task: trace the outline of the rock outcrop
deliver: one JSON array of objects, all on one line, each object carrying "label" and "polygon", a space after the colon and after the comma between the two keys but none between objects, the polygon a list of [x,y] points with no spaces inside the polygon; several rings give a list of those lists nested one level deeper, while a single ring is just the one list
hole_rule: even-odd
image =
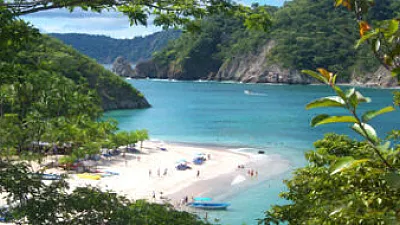
[{"label": "rock outcrop", "polygon": [[[279,65],[268,61],[268,56],[271,50],[275,45],[275,41],[270,41],[257,53],[253,53],[241,56],[235,56],[221,64],[214,72],[213,69],[204,70],[204,68],[199,68],[199,71],[203,70],[203,74],[196,74],[184,72],[188,69],[184,67],[187,63],[183,66],[171,65],[163,66],[152,60],[145,61],[137,64],[135,70],[135,78],[147,78],[174,79],[194,80],[203,79],[221,81],[236,81],[246,83],[272,83],[295,84],[303,84],[320,83],[307,75],[302,74],[299,70],[286,69]],[[361,78],[353,73],[350,83],[355,85],[389,87],[398,86],[397,79],[393,78],[389,72],[381,66],[376,72],[367,74]]]},{"label": "rock outcrop", "polygon": [[296,70],[285,69],[276,64],[268,64],[268,54],[275,45],[275,41],[269,41],[258,54],[251,54],[241,57],[236,57],[226,62],[222,65],[217,73],[209,77],[210,80],[217,80],[221,81],[226,80],[232,80],[247,83],[275,83],[298,84],[308,84],[314,81],[309,77]]},{"label": "rock outcrop", "polygon": [[135,73],[130,64],[125,58],[120,56],[121,57],[117,57],[114,62],[112,68],[112,72],[113,72],[120,76],[125,77],[134,77],[135,75]]},{"label": "rock outcrop", "polygon": [[390,71],[388,71],[385,67],[381,66],[373,73],[367,73],[362,75],[364,76],[360,76],[354,72],[353,72],[350,84],[357,85],[361,85],[371,87],[394,87],[398,86],[398,82],[397,78],[392,76]]}]

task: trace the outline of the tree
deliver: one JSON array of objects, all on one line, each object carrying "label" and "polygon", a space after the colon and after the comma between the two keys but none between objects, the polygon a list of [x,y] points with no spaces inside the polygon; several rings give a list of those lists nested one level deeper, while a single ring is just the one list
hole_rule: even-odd
[{"label": "tree", "polygon": [[0,191],[9,193],[10,207],[13,217],[21,222],[31,224],[49,225],[58,224],[62,225],[99,224],[120,225],[118,224],[135,225],[140,225],[144,224],[151,225],[169,224],[184,225],[190,224],[199,225],[204,225],[209,224],[200,220],[196,215],[185,212],[180,212],[175,210],[169,205],[165,206],[161,205],[148,203],[142,200],[135,201],[133,202],[123,197],[108,191],[102,191],[94,187],[80,187],[75,189],[71,192],[68,185],[65,180],[53,181],[49,185],[45,184],[41,181],[39,176],[34,176],[28,166],[22,163],[0,161]]},{"label": "tree", "polygon": [[184,26],[190,30],[198,29],[198,22],[192,19],[200,19],[211,14],[225,14],[242,18],[245,20],[245,24],[250,28],[261,29],[266,30],[271,25],[271,21],[268,12],[261,8],[256,12],[250,8],[227,0],[219,0],[215,1],[203,0],[169,0],[165,1],[155,0],[148,0],[139,2],[127,0],[98,0],[94,1],[78,0],[32,0],[34,1],[20,0],[7,1],[1,0],[0,6],[11,12],[13,16],[19,16],[42,11],[59,8],[66,8],[72,11],[77,7],[87,10],[98,12],[105,10],[117,10],[121,12],[130,19],[131,25],[135,24],[148,25],[149,15],[155,15],[154,22],[155,26],[174,27]]},{"label": "tree", "polygon": [[[354,89],[344,91],[335,84],[337,75],[319,67],[318,72],[307,70],[303,72],[330,86],[337,95],[318,99],[308,104],[307,109],[323,107],[337,107],[345,109],[350,115],[335,115],[321,114],[312,119],[311,126],[317,126],[330,123],[348,123],[352,124],[351,128],[365,140],[363,142],[351,140],[347,137],[332,134],[314,143],[315,151],[307,152],[306,157],[310,164],[306,167],[295,170],[293,179],[285,181],[289,191],[281,193],[281,197],[291,201],[288,205],[274,206],[266,212],[266,216],[260,223],[271,224],[278,224],[282,222],[293,224],[398,224],[400,220],[400,168],[398,157],[400,150],[398,130],[394,130],[385,140],[381,140],[377,135],[374,129],[368,122],[379,115],[393,111],[394,107],[390,106],[377,110],[366,111],[360,116],[357,109],[360,104],[372,101]],[[377,29],[372,29],[368,23],[362,18],[374,1],[354,0],[335,0],[337,6],[342,5],[355,12],[360,28],[360,39],[357,46],[364,42],[372,46],[372,50],[381,63],[395,75],[398,74],[399,46],[399,22],[395,19],[382,21]],[[398,94],[397,92],[394,97],[396,103]]]},{"label": "tree", "polygon": [[136,137],[139,142],[140,140],[140,147],[142,150],[143,142],[144,141],[149,139],[148,131],[145,129],[141,129],[143,130],[138,130],[134,133],[136,133]]}]

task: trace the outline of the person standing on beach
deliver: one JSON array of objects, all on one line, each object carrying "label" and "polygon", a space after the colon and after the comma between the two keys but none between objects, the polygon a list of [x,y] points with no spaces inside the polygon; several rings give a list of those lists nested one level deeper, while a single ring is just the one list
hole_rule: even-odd
[{"label": "person standing on beach", "polygon": [[197,178],[199,178],[200,174],[200,170],[197,170]]},{"label": "person standing on beach", "polygon": [[165,168],[164,171],[163,176],[167,176],[168,168]]}]

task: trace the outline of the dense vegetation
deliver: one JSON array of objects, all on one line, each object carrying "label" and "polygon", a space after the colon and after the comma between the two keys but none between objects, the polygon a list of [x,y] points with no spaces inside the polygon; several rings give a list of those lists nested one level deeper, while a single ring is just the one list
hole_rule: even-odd
[{"label": "dense vegetation", "polygon": [[[87,83],[91,89],[96,90],[97,94],[100,98],[100,103],[105,110],[121,108],[141,108],[150,106],[141,94],[129,84],[124,81],[119,77],[104,68],[93,60],[81,54],[72,48],[65,45],[55,39],[45,35],[37,34],[37,37],[18,51],[14,57],[10,58],[9,54],[5,55],[1,60],[4,62],[10,61],[14,64],[18,63],[35,71],[45,71],[48,73],[55,73],[70,79],[76,83]],[[2,70],[1,78],[4,84],[12,83],[19,79],[24,79],[28,76],[22,73],[19,78],[11,75],[15,72],[12,70],[6,71]]]},{"label": "dense vegetation", "polygon": [[[270,224],[381,224],[400,224],[400,166],[399,162],[400,146],[400,130],[392,130],[383,140],[378,136],[373,126],[368,122],[382,114],[389,113],[395,110],[395,105],[400,106],[399,91],[394,92],[393,104],[380,109],[360,112],[359,108],[360,104],[370,103],[371,99],[364,96],[353,88],[345,90],[336,85],[336,78],[341,74],[335,74],[319,67],[316,72],[309,70],[301,71],[329,86],[335,95],[317,99],[306,105],[306,109],[334,107],[343,109],[345,113],[335,114],[321,114],[314,117],[311,121],[311,127],[333,123],[346,123],[350,125],[351,129],[362,137],[364,141],[357,141],[341,135],[327,134],[325,138],[314,143],[315,150],[306,153],[306,159],[310,162],[306,167],[295,170],[293,178],[285,181],[288,189],[279,196],[288,200],[288,204],[274,206],[266,212],[266,217],[259,223]],[[356,45],[357,49],[361,43],[370,47],[377,61],[395,76],[400,76],[400,20],[396,11],[391,11],[388,3],[383,7],[391,17],[386,17],[382,11],[368,10],[379,6],[379,2],[376,6],[373,1],[361,0],[335,0],[335,7],[343,6],[355,14],[359,27],[359,39]],[[366,13],[379,19],[379,23],[371,23],[371,17],[366,16]]]},{"label": "dense vegetation", "polygon": [[[168,70],[178,74],[182,72],[182,77],[197,79],[205,77],[210,73],[216,73],[221,65],[225,64],[234,58],[246,57],[247,54],[259,52],[269,40],[274,40],[276,45],[267,57],[267,64],[277,64],[286,68],[298,70],[323,67],[341,74],[339,80],[348,81],[351,74],[355,71],[357,75],[362,76],[363,72],[371,72],[377,69],[379,63],[369,49],[365,46],[357,50],[353,47],[358,33],[358,25],[354,22],[354,18],[343,9],[339,8],[332,10],[332,0],[322,0],[318,1],[308,0],[295,0],[286,3],[282,8],[267,7],[267,11],[271,12],[274,23],[269,33],[250,31],[246,30],[239,20],[225,19],[221,17],[214,17],[203,21],[203,28],[198,34],[184,33],[181,38],[171,42],[166,49],[155,54],[154,61],[162,67],[169,66]],[[378,3],[371,11],[369,17],[380,20],[394,17],[400,10],[400,2],[393,0],[385,0]],[[208,64],[203,58],[207,56]],[[193,77],[193,72],[199,74]]]},{"label": "dense vegetation", "polygon": [[142,95],[115,75],[107,71],[90,59],[81,55],[76,51],[47,36],[42,35],[36,30],[18,18],[18,16],[55,8],[67,8],[71,10],[75,7],[97,11],[114,7],[128,16],[132,23],[146,24],[149,13],[155,15],[154,24],[161,26],[195,26],[191,19],[202,17],[206,14],[224,13],[244,18],[249,26],[267,27],[263,24],[258,24],[251,20],[255,16],[257,22],[265,22],[269,20],[267,13],[257,15],[251,14],[246,7],[221,0],[202,7],[204,1],[159,1],[134,3],[125,1],[101,0],[97,1],[73,0],[27,1],[23,0],[9,1],[0,0],[0,173],[0,191],[9,204],[7,219],[18,219],[24,224],[136,224],[143,225],[178,224],[206,224],[195,215],[178,211],[167,205],[150,204],[144,201],[130,201],[118,195],[92,187],[82,187],[70,190],[65,179],[43,183],[41,174],[30,167],[31,161],[40,161],[46,154],[58,153],[67,154],[58,162],[67,165],[100,152],[101,147],[114,148],[121,145],[128,145],[148,139],[147,130],[124,132],[117,132],[117,124],[111,120],[104,121],[100,119],[102,114],[101,101],[106,109],[128,106],[133,103],[123,99],[132,97],[141,100],[142,107],[146,103]]},{"label": "dense vegetation", "polygon": [[159,32],[143,37],[136,37],[132,39],[116,39],[101,35],[75,34],[50,34],[50,35],[59,39],[68,45],[70,45],[82,53],[94,59],[99,63],[104,64],[112,64],[117,57],[122,56],[130,62],[133,63],[140,61],[146,60],[151,58],[153,52],[158,51],[165,47],[169,41],[178,38],[181,33],[179,30],[169,30],[165,31]]}]

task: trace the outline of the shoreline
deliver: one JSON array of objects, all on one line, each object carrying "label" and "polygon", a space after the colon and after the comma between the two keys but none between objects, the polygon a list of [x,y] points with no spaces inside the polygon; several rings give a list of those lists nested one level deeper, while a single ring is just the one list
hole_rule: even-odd
[{"label": "shoreline", "polygon": [[[71,187],[70,191],[77,187],[89,185],[98,187],[103,191],[108,190],[124,196],[132,200],[145,199],[151,202],[172,204],[179,210],[192,211],[186,207],[180,207],[179,204],[184,197],[212,197],[220,200],[238,193],[242,190],[284,173],[291,169],[290,162],[278,155],[256,154],[239,151],[239,147],[235,148],[231,146],[205,146],[200,143],[195,144],[158,141],[144,141],[142,154],[126,153],[125,157],[118,155],[109,161],[103,159],[96,164],[95,168],[102,171],[110,171],[120,174],[115,176],[104,177],[99,180],[82,179],[76,174],[71,174],[67,180]],[[211,158],[202,165],[196,165],[189,163],[191,170],[179,171],[174,167],[175,162],[184,158],[191,162],[191,157],[200,152],[206,155],[210,154]],[[48,169],[46,173],[61,174],[63,170],[57,169]],[[251,177],[248,173],[250,169],[259,174]],[[238,165],[244,165],[245,169],[238,169]],[[168,151],[160,151],[160,147],[166,148]],[[196,177],[199,170],[200,176]],[[168,171],[165,176],[164,171]],[[152,198],[155,193],[156,198]]]},{"label": "shoreline", "polygon": [[[148,80],[158,82],[169,82],[173,83],[182,82],[205,83],[210,83],[231,84],[237,84],[258,85],[274,85],[278,86],[283,85],[300,85],[304,86],[306,85],[319,86],[323,86],[326,84],[314,83],[304,84],[276,83],[246,83],[238,81],[227,81],[205,80],[182,80],[170,79],[152,78],[146,79],[148,78],[136,78],[128,77],[131,78],[127,80]],[[341,86],[356,87],[363,88],[378,89],[399,90],[400,86],[391,87],[387,87],[376,85],[370,83],[365,84],[347,83],[337,83],[337,85]],[[126,79],[128,78],[126,77],[121,77]]]}]

